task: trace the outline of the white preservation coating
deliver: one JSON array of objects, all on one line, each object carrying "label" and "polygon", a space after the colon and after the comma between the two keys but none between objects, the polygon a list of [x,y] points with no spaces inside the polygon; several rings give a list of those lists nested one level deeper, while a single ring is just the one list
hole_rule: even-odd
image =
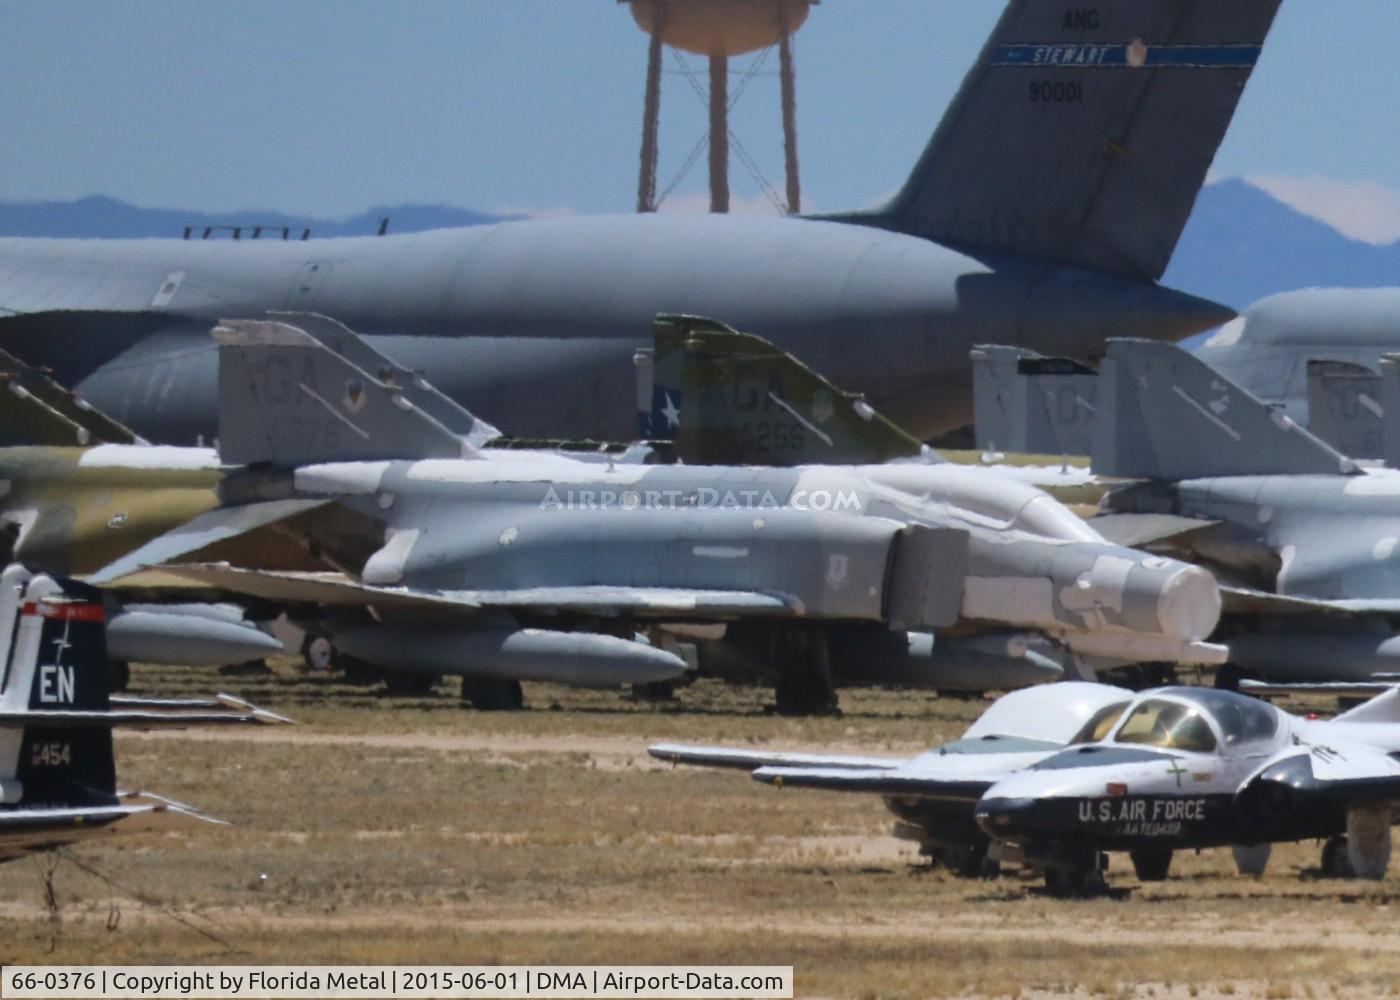
[{"label": "white preservation coating", "polygon": [[78,460],[79,468],[123,468],[149,470],[218,470],[221,466],[217,451],[207,448],[149,445],[100,444],[85,450]]}]

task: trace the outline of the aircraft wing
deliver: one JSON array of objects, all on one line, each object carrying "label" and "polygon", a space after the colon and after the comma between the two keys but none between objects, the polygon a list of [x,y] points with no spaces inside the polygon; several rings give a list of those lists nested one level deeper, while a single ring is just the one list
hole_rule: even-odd
[{"label": "aircraft wing", "polygon": [[907,759],[864,756],[829,755],[794,752],[764,752],[751,749],[668,743],[658,743],[647,748],[651,756],[669,762],[703,766],[748,769],[778,767],[818,768],[846,773],[886,772],[905,763]]},{"label": "aircraft wing", "polygon": [[272,712],[250,706],[251,710],[246,713],[227,711],[220,712],[141,710],[121,709],[106,711],[28,710],[0,713],[0,725],[49,725],[79,728],[107,728],[124,727],[147,728],[177,728],[196,725],[257,723],[262,724],[290,724],[292,720]]},{"label": "aircraft wing", "polygon": [[1088,524],[1100,533],[1108,541],[1129,547],[1141,547],[1152,543],[1180,539],[1192,532],[1217,525],[1219,521],[1165,514],[1115,513],[1098,515],[1088,519]]},{"label": "aircraft wing", "polygon": [[1001,771],[974,776],[936,776],[903,770],[854,770],[825,767],[799,767],[768,766],[759,768],[752,773],[755,780],[781,787],[794,787],[935,799],[975,803],[990,786],[1006,774]]},{"label": "aircraft wing", "polygon": [[1222,584],[1220,588],[1224,611],[1231,612],[1316,615],[1320,613],[1347,617],[1355,615],[1400,615],[1400,600],[1390,598],[1330,600],[1275,594],[1250,588]]},{"label": "aircraft wing", "polygon": [[608,615],[629,613],[643,617],[690,616],[801,616],[803,604],[791,595],[753,591],[598,586],[568,586],[496,590],[426,591],[364,584],[338,574],[246,570],[222,564],[199,564],[166,566],[167,572],[233,593],[270,600],[338,606],[393,608],[457,612],[496,609],[527,609],[537,611],[577,611]]},{"label": "aircraft wing", "polygon": [[751,769],[754,780],[780,787],[795,787],[975,803],[990,785],[1058,750],[1061,744],[1018,740],[1005,751],[989,751],[981,741],[973,741],[975,749],[962,740],[914,758],[898,759],[878,757],[756,751],[751,749],[662,743],[649,747],[649,754],[660,759],[704,766]]},{"label": "aircraft wing", "polygon": [[199,515],[181,527],[155,538],[90,576],[87,582],[97,585],[107,584],[144,568],[158,565],[199,550],[216,542],[240,535],[330,503],[331,498],[321,499],[287,499],[216,508]]},{"label": "aircraft wing", "polygon": [[123,801],[97,806],[0,809],[0,863],[22,857],[30,852],[70,843],[118,828],[124,833],[162,832],[199,826],[204,824],[227,825],[224,821],[207,816],[186,805],[146,793],[123,793]]},{"label": "aircraft wing", "polygon": [[1382,679],[1386,676],[1377,674],[1375,681],[1274,682],[1268,682],[1245,678],[1239,681],[1239,692],[1262,698],[1289,695],[1312,695],[1335,696],[1340,698],[1373,697],[1395,687],[1395,682]]}]

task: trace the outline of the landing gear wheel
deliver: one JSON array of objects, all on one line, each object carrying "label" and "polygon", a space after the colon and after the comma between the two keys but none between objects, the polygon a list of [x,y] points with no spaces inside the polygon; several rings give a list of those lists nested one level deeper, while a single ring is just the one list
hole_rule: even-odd
[{"label": "landing gear wheel", "polygon": [[129,687],[131,676],[130,667],[128,661],[116,660],[108,660],[109,691],[114,692],[124,691]]},{"label": "landing gear wheel", "polygon": [[338,654],[337,660],[344,673],[344,679],[347,684],[366,686],[377,684],[385,679],[385,672],[367,661],[344,654]]},{"label": "landing gear wheel", "polygon": [[307,632],[303,638],[300,650],[304,668],[310,672],[319,673],[328,672],[334,668],[335,654],[334,646],[328,637]]},{"label": "landing gear wheel", "polygon": [[1171,848],[1143,848],[1129,852],[1136,876],[1140,881],[1147,882],[1164,881],[1167,877],[1173,854]]},{"label": "landing gear wheel", "polygon": [[438,675],[433,674],[399,671],[385,671],[383,677],[387,695],[399,697],[422,697],[430,693],[439,679]]},{"label": "landing gear wheel", "polygon": [[483,711],[513,711],[523,708],[523,692],[519,681],[471,677],[463,676],[461,682],[461,701]]},{"label": "landing gear wheel", "polygon": [[1231,663],[1225,663],[1217,670],[1215,681],[1215,687],[1221,690],[1238,691],[1242,673],[1238,665]]},{"label": "landing gear wheel", "polygon": [[1050,894],[1060,896],[1086,896],[1096,894],[1105,888],[1100,866],[1100,855],[1096,852],[1091,854],[1050,864],[1045,868],[1045,887]]},{"label": "landing gear wheel", "polygon": [[271,674],[272,672],[266,661],[262,659],[256,659],[218,666],[218,673],[222,676],[241,676],[265,674]]},{"label": "landing gear wheel", "polygon": [[930,856],[937,862],[958,876],[964,878],[997,878],[1001,872],[999,862],[986,858],[990,843],[985,841],[955,846],[941,845],[930,852]]},{"label": "landing gear wheel", "polygon": [[1354,873],[1348,851],[1347,839],[1343,834],[1328,839],[1324,845],[1322,853],[1321,864],[1322,873],[1327,877],[1342,878],[1354,878]]},{"label": "landing gear wheel", "polygon": [[775,689],[776,710],[779,715],[839,715],[837,696],[832,682],[828,651],[825,634],[817,629],[794,627],[785,630],[781,636],[783,662]]},{"label": "landing gear wheel", "polygon": [[659,681],[655,682],[637,683],[630,686],[633,700],[641,702],[657,702],[670,701],[674,699],[675,686],[673,682],[667,681]]},{"label": "landing gear wheel", "polygon": [[1149,687],[1171,686],[1177,684],[1177,674],[1175,664],[1167,662],[1149,662],[1141,665],[1144,679]]},{"label": "landing gear wheel", "polygon": [[1357,806],[1347,810],[1347,860],[1355,878],[1376,880],[1385,878],[1392,852],[1391,810],[1386,803],[1379,806]]},{"label": "landing gear wheel", "polygon": [[1250,876],[1263,876],[1271,855],[1271,844],[1264,843],[1255,845],[1244,845],[1232,847],[1232,852],[1239,874]]}]

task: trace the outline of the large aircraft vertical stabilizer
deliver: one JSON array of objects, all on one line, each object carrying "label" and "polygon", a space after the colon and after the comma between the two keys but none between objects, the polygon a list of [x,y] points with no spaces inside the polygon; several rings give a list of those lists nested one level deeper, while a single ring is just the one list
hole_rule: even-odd
[{"label": "large aircraft vertical stabilizer", "polygon": [[975,252],[1022,254],[1124,277],[1155,280],[1161,278],[1278,9],[1278,0],[1141,0],[1084,7],[1012,0],[903,188],[888,205],[864,218],[873,224]]}]

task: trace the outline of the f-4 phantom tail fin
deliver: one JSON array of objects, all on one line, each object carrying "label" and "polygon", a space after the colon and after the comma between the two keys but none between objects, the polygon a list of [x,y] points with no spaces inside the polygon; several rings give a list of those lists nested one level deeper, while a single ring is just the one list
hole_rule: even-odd
[{"label": "f-4 phantom tail fin", "polygon": [[1226,476],[1359,473],[1357,467],[1346,457],[1187,352],[1175,346],[1145,340],[1109,339],[1106,358],[1101,368],[1092,468],[1095,475],[1170,480]]},{"label": "f-4 phantom tail fin", "polygon": [[844,221],[865,222],[975,251],[1026,254],[1125,277],[1157,280],[1163,273],[1273,21],[1279,0],[1150,0],[1080,5],[1041,0],[1011,0],[904,187],[887,206],[872,213],[843,216]]},{"label": "f-4 phantom tail fin", "polygon": [[1310,359],[1307,363],[1308,428],[1311,433],[1351,458],[1382,458],[1382,424],[1381,379],[1376,371],[1366,366],[1338,360]]},{"label": "f-4 phantom tail fin", "polygon": [[1097,388],[1097,372],[1070,359],[1047,358],[1025,348],[977,344],[971,354],[973,373],[975,437],[980,450],[1046,455],[1088,455],[1091,450]]},{"label": "f-4 phantom tail fin", "polygon": [[438,391],[373,351],[348,330],[321,318],[222,321],[212,333],[219,346],[219,437],[221,461],[232,464],[292,466],[324,462],[467,457],[478,453],[470,438],[483,430],[461,407],[446,408]]},{"label": "f-4 phantom tail fin", "polygon": [[938,460],[930,449],[872,409],[861,396],[841,390],[791,356],[760,337],[736,331],[716,321],[693,316],[661,315],[654,322],[655,357],[649,429],[651,437],[676,439],[679,460],[691,464],[750,464],[775,465],[876,463],[899,459]]},{"label": "f-4 phantom tail fin", "polygon": [[0,447],[32,445],[81,446],[103,443],[144,443],[133,431],[93,407],[54,380],[43,370],[31,366],[4,350],[0,350]]},{"label": "f-4 phantom tail fin", "polygon": [[380,381],[393,383],[405,399],[472,445],[480,447],[500,436],[499,430],[476,416],[428,382],[423,374],[403,367],[379,352],[346,326],[331,318],[316,313],[274,312],[268,314],[269,318],[295,326],[314,338],[329,350],[364,370],[375,374]]}]

